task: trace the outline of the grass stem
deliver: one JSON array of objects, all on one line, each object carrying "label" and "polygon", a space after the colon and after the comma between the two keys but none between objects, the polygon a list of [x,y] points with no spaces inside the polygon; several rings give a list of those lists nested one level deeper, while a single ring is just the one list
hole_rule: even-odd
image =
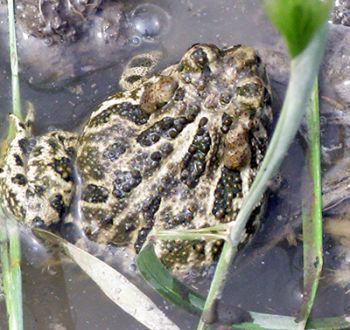
[{"label": "grass stem", "polygon": [[[0,209],[0,259],[4,286],[4,290],[8,320],[8,324],[9,330],[23,330],[22,286],[21,270],[20,266],[21,260],[20,235],[17,222],[4,216],[3,210]],[[10,52],[11,74],[12,104],[12,111],[18,118],[23,119],[21,108],[21,103],[19,82],[18,69],[18,61],[16,41],[15,20],[15,9],[13,0],[8,0],[7,7],[8,7],[9,39]],[[9,127],[6,143],[9,144],[15,133],[15,126],[11,123]]]},{"label": "grass stem", "polygon": [[322,244],[322,194],[321,177],[320,132],[319,109],[318,83],[316,79],[307,111],[307,115],[309,146],[307,156],[307,170],[308,170],[306,182],[307,182],[306,195],[303,199],[303,238],[304,260],[304,280],[303,305],[299,317],[302,329],[304,328],[308,319],[315,299],[323,263]]}]

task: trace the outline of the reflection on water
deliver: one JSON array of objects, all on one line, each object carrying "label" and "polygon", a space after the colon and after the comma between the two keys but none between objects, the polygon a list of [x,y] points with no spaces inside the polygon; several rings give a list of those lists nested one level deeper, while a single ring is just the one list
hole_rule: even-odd
[{"label": "reflection on water", "polygon": [[[276,34],[264,17],[258,1],[226,0],[187,0],[175,1],[165,0],[160,3],[152,0],[147,5],[140,1],[133,1],[124,6],[118,2],[122,9],[125,38],[101,44],[91,39],[97,46],[91,49],[85,44],[74,44],[64,50],[51,45],[52,56],[59,58],[62,67],[79,79],[54,87],[55,75],[49,77],[45,86],[30,81],[30,75],[34,75],[35,67],[23,69],[22,98],[32,101],[37,111],[35,132],[43,132],[49,127],[76,129],[91,111],[93,107],[118,88],[118,79],[123,65],[134,54],[147,49],[156,49],[165,52],[160,67],[176,62],[188,47],[197,42],[211,42],[221,46],[243,43],[258,47],[267,65],[275,97],[274,104],[276,112],[280,108],[288,78],[288,58]],[[258,233],[239,253],[233,265],[223,298],[223,305],[237,306],[244,309],[278,314],[296,315],[302,298],[302,252],[299,209],[304,178],[300,173],[304,173],[305,129],[300,134],[292,146],[280,172],[281,179],[277,187],[272,186],[267,210]],[[139,324],[119,310],[100,291],[76,266],[68,262],[60,263],[48,252],[35,245],[24,242],[23,276],[25,297],[25,329],[144,329]],[[326,177],[326,182],[342,182],[346,166],[336,168],[349,157],[347,152],[349,127],[347,123],[348,98],[344,100],[338,86],[348,86],[341,75],[350,63],[348,51],[341,42],[350,36],[349,31],[340,29],[332,30],[333,56],[328,59],[323,71],[327,78],[321,86],[323,122],[322,131]],[[342,314],[349,309],[345,290],[324,280],[321,285],[314,311],[315,315],[333,316]],[[181,329],[194,329],[198,318],[170,306],[160,298],[133,272],[133,280],[148,294],[178,323]],[[0,73],[0,102],[2,106],[0,114],[1,128],[4,132],[6,114],[10,108],[9,71],[7,64],[2,62]],[[326,269],[338,267],[342,260],[334,262],[337,242],[327,235],[325,243]],[[344,207],[334,196],[335,185],[327,183],[327,203],[336,203]],[[0,329],[5,328],[5,314],[4,305],[0,304]],[[207,288],[209,277],[193,283],[195,287]],[[43,52],[47,46],[39,46],[32,53]],[[0,54],[7,54],[3,42],[0,47]],[[337,196],[346,194],[341,184]],[[103,24],[104,15],[96,24]],[[78,67],[82,62],[86,64],[85,68]],[[335,111],[341,112],[339,116],[334,116]],[[29,46],[22,40],[24,48]],[[331,209],[336,214],[338,209]]]}]

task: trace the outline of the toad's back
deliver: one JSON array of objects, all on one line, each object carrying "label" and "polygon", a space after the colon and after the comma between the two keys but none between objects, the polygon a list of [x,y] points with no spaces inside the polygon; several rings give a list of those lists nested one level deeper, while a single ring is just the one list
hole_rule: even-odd
[{"label": "toad's back", "polygon": [[[83,216],[83,228],[88,237],[101,243],[110,243],[123,246],[133,245],[138,252],[151,228],[199,228],[234,221],[243,198],[247,192],[264,154],[267,143],[267,128],[271,120],[269,88],[264,68],[254,50],[248,47],[238,46],[222,50],[212,45],[198,44],[187,51],[180,62],[145,81],[139,88],[112,96],[93,112],[79,139],[77,147],[77,167],[82,180],[80,203]],[[179,267],[190,262],[197,263],[210,260],[217,249],[217,243],[191,242],[164,242],[157,245],[157,250],[166,264]]]}]

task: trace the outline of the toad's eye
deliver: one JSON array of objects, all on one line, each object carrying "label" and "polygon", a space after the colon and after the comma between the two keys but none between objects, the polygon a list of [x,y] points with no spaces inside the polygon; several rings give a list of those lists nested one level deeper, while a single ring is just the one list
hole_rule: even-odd
[{"label": "toad's eye", "polygon": [[191,55],[191,58],[196,65],[201,68],[208,64],[209,60],[207,54],[203,49],[204,48],[199,48],[195,50],[194,50]]},{"label": "toad's eye", "polygon": [[219,52],[218,48],[213,45],[195,45],[189,49],[184,56],[180,64],[180,71],[187,72],[200,72],[204,70],[209,68],[207,67],[219,57]]},{"label": "toad's eye", "polygon": [[263,82],[257,77],[247,77],[238,82],[237,87],[236,86],[235,96],[238,102],[244,106],[251,109],[258,109],[263,104],[264,98],[264,92],[265,90]]}]

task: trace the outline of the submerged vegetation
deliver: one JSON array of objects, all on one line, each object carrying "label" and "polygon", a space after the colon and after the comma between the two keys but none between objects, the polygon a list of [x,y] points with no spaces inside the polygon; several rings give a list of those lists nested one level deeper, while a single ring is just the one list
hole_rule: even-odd
[{"label": "submerged vegetation", "polygon": [[[137,258],[137,266],[146,281],[161,295],[167,300],[200,317],[198,329],[208,329],[216,320],[217,304],[225,287],[226,278],[242,237],[248,220],[252,211],[267,188],[268,182],[273,176],[280,165],[301,124],[303,117],[307,113],[309,148],[307,158],[310,181],[307,192],[310,203],[303,205],[304,282],[303,303],[297,317],[261,314],[249,311],[239,318],[233,329],[341,329],[350,325],[345,317],[310,321],[309,317],[314,301],[322,268],[322,223],[319,112],[317,78],[319,68],[323,55],[327,32],[326,23],[333,1],[311,0],[264,0],[267,15],[284,38],[289,49],[291,74],[286,96],[278,122],[264,160],[248,195],[245,199],[235,223],[191,231],[152,231]],[[42,230],[34,230],[43,240],[60,245],[66,254],[80,266],[99,286],[104,293],[117,305],[149,329],[178,329],[177,325],[173,322],[144,294],[121,274],[95,257],[54,235]],[[155,255],[153,241],[157,239],[176,239],[195,240],[199,238],[212,239],[225,239],[225,244],[208,294],[206,298],[196,292],[172,276]],[[10,330],[23,329],[22,297],[20,266],[20,240],[17,226],[12,219],[6,219],[1,213],[0,244],[2,275]],[[13,112],[17,117],[22,118],[18,78],[18,66],[16,49],[13,0],[8,0],[9,13],[10,43],[12,80]],[[13,136],[13,128],[10,124],[8,142]]]},{"label": "submerged vegetation", "polygon": [[[23,330],[22,290],[21,263],[21,256],[20,237],[18,225],[14,219],[6,219],[0,206],[0,267],[5,298],[8,317],[9,330]],[[16,42],[14,0],[8,0],[9,39],[11,65],[12,107],[12,111],[18,118],[22,118],[20,91],[19,86],[18,63]],[[14,134],[14,125],[10,122],[7,137],[7,142],[13,138]],[[6,144],[6,140],[0,149],[0,165],[3,158],[3,152]],[[1,203],[1,195],[0,198]]]}]

